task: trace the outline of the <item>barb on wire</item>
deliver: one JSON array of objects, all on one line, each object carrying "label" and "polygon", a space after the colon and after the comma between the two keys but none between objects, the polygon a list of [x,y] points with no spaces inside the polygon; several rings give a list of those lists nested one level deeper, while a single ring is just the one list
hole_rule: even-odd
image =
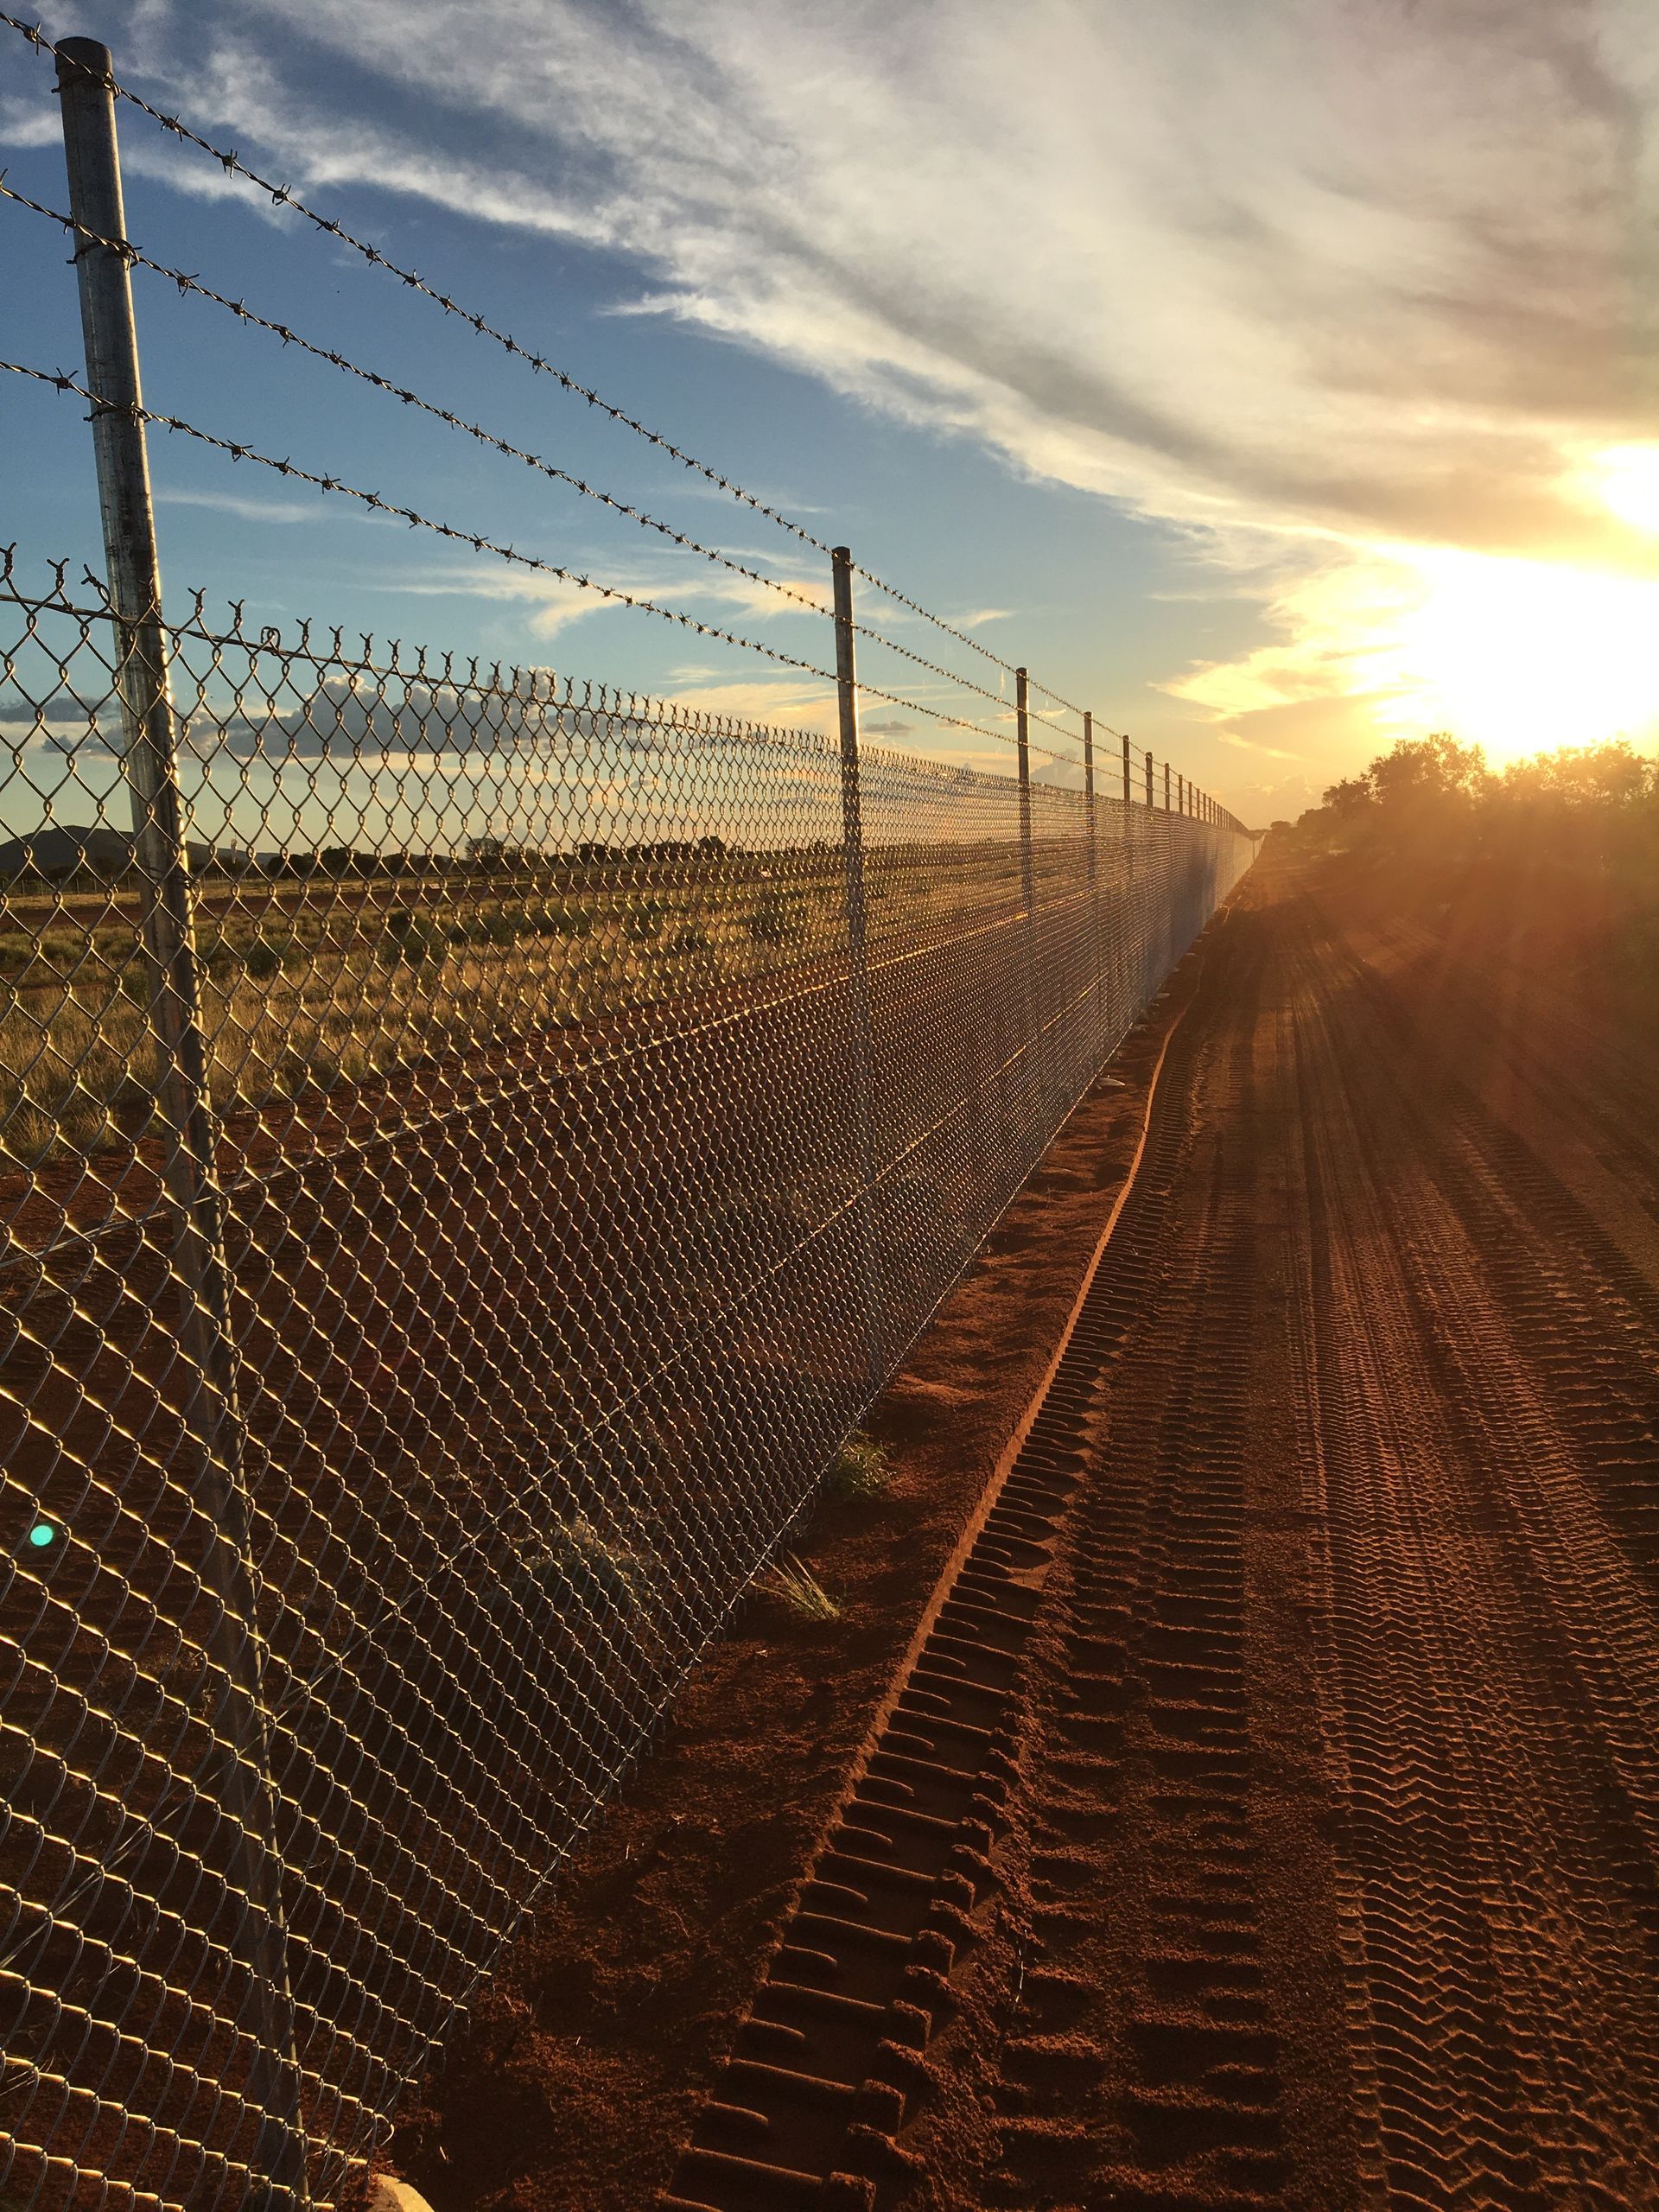
[{"label": "barb on wire", "polygon": [[[665,606],[641,594],[604,584],[580,571],[527,554],[476,532],[436,520],[334,476],[319,474],[289,458],[276,459],[245,442],[225,438],[165,412],[140,407],[133,410],[138,421],[187,436],[215,449],[310,485],[324,493],[335,493],[442,537],[566,582],[697,633],[747,651],[832,685],[837,681],[833,673],[797,656]],[[859,688],[876,698],[950,727],[1008,745],[1015,741],[1006,734],[873,685],[861,682]],[[71,373],[42,370],[8,359],[0,359],[0,368],[84,399],[97,410],[105,405]],[[1039,747],[1052,759],[1064,757]]]},{"label": "barb on wire", "polygon": [[772,591],[816,615],[827,618],[830,611],[826,603],[751,568],[549,461],[334,350],[312,341],[285,324],[276,322],[203,283],[197,276],[156,260],[127,240],[105,238],[78,221],[20,193],[0,177],[0,195],[59,225],[87,245],[105,246],[121,254],[130,265],[141,266],[175,284],[181,295],[198,296],[314,357],[456,429],[479,442],[517,461],[738,575]]}]

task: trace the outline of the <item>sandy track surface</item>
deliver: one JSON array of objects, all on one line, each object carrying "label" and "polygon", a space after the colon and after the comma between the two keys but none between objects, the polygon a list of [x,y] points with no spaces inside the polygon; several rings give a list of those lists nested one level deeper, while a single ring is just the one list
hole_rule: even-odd
[{"label": "sandy track surface", "polygon": [[671,2185],[681,2202],[1217,2212],[1250,2206],[1569,2209],[1659,2206],[1659,1287],[1646,1263],[1656,1094],[1639,1051],[1538,1019],[1541,992],[1466,946],[1457,969],[1378,935],[1339,883],[1267,864],[1211,943],[1200,991],[1170,1047],[1142,1164],[1027,1452],[865,1760],[715,2093]]}]

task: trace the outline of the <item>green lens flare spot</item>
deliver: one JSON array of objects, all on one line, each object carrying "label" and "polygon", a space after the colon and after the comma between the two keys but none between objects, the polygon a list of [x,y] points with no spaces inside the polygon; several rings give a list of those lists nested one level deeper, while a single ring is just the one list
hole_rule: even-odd
[{"label": "green lens flare spot", "polygon": [[57,1541],[58,1531],[53,1524],[41,1520],[33,1525],[29,1533],[29,1542],[32,1548],[42,1550],[50,1547]]}]

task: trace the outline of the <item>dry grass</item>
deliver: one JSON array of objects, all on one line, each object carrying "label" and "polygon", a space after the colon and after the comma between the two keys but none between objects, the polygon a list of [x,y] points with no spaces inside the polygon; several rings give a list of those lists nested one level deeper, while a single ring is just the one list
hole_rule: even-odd
[{"label": "dry grass", "polygon": [[[394,1071],[456,1055],[498,1050],[647,1004],[708,993],[832,956],[844,945],[843,887],[838,855],[783,874],[712,868],[689,882],[586,881],[565,890],[531,885],[509,895],[486,884],[323,880],[220,892],[199,928],[202,1007],[214,1105],[224,1113],[378,1082]],[[158,1064],[149,1027],[149,978],[130,904],[109,897],[59,900],[49,925],[0,929],[0,1150],[27,1166],[52,1154],[83,1155],[146,1125]],[[873,951],[885,929],[906,933],[993,907],[1006,893],[1005,855],[958,851],[872,866]]]},{"label": "dry grass", "polygon": [[824,1491],[830,1497],[849,1501],[865,1501],[882,1494],[891,1479],[891,1470],[885,1450],[862,1432],[855,1432],[839,1448],[824,1478]]},{"label": "dry grass", "polygon": [[828,1624],[841,1618],[842,1608],[794,1554],[790,1554],[773,1564],[760,1579],[760,1586],[798,1619]]}]

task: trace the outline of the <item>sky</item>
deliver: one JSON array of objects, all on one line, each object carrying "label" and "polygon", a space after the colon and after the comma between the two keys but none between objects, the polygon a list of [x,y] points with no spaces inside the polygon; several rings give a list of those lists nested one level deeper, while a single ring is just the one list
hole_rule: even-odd
[{"label": "sky", "polygon": [[[1623,735],[1659,743],[1659,13],[1648,0],[1109,0],[868,5],[862,0],[86,0],[43,29],[105,38],[119,79],[279,180],[929,609],[1196,779],[1253,824],[1295,813],[1396,738],[1447,728],[1502,761],[1541,746]],[[576,674],[793,726],[827,728],[834,702],[822,683],[155,432],[151,456],[168,604],[198,585],[276,625],[298,616]],[[120,116],[130,237],[143,250],[823,602],[823,557],[125,109]],[[134,280],[148,404],[210,429],[828,666],[830,625],[139,271]],[[0,534],[30,561],[100,562],[84,404],[0,375]],[[960,691],[871,644],[860,671],[912,705],[866,702],[865,732],[900,747],[1007,766],[1007,679],[972,649],[861,585],[860,617],[999,696]],[[1,353],[50,369],[79,365],[79,315],[60,234],[0,202]],[[65,204],[51,67],[0,25],[0,157],[16,189]],[[950,733],[918,704],[982,722],[991,738]]]}]

